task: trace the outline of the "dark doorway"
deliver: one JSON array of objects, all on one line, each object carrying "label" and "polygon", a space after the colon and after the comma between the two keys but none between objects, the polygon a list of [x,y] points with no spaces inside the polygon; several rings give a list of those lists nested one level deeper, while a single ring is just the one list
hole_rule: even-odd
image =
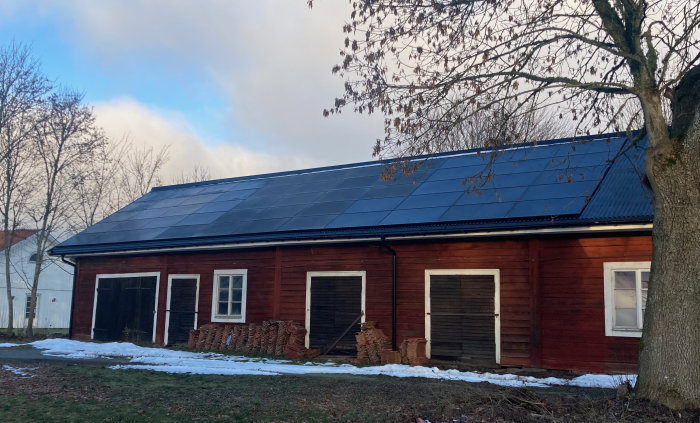
[{"label": "dark doorway", "polygon": [[352,355],[357,354],[355,334],[359,332],[362,313],[362,276],[313,276],[310,280],[310,301],[309,348],[319,348],[323,354],[331,353]]},{"label": "dark doorway", "polygon": [[97,303],[95,307],[95,320],[93,334],[94,340],[110,341],[152,342],[153,336],[157,278],[153,275],[143,277],[102,277],[98,279],[97,294]]},{"label": "dark doorway", "polygon": [[169,286],[169,304],[167,312],[167,319],[168,323],[166,344],[187,344],[189,337],[189,331],[195,328],[197,316],[197,291],[198,279],[195,277],[177,276],[173,276],[170,281]]},{"label": "dark doorway", "polygon": [[457,275],[430,275],[430,320],[431,358],[440,359],[467,361],[480,364],[496,364],[495,317],[495,277],[491,275]]}]

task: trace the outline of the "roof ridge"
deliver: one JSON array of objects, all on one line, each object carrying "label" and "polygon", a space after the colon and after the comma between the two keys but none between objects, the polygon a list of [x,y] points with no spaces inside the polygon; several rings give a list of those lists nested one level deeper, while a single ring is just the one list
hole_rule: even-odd
[{"label": "roof ridge", "polygon": [[384,159],[311,168],[241,176],[189,183],[168,185],[153,187],[150,191],[157,191],[213,185],[234,182],[251,181],[279,177],[308,174],[338,170],[391,164],[397,160],[407,160],[412,161],[463,156],[501,148],[503,152],[532,147],[545,147],[591,141],[608,138],[627,138],[626,134],[622,132],[612,132],[610,133],[600,134],[577,137],[566,137],[547,140],[522,143],[499,147],[485,147],[436,153],[425,154],[413,157]]}]

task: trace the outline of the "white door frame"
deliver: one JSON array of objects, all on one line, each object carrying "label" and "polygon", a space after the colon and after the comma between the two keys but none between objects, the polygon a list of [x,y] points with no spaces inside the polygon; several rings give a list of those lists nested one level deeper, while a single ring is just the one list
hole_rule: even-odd
[{"label": "white door frame", "polygon": [[199,289],[200,283],[200,274],[169,274],[168,277],[167,298],[166,303],[166,318],[165,323],[164,344],[167,345],[168,343],[169,324],[170,316],[171,291],[172,287],[172,279],[196,279],[195,313],[194,316],[194,325],[193,329],[197,329],[198,317]]},{"label": "white door frame", "polygon": [[310,341],[310,318],[311,296],[311,281],[313,277],[351,276],[361,277],[361,322],[364,323],[366,315],[365,311],[366,295],[366,271],[315,271],[311,272],[307,272],[306,285],[306,300],[305,323],[306,334],[305,337],[305,347],[309,349]]},{"label": "white door frame", "polygon": [[94,333],[97,301],[98,297],[98,290],[99,280],[102,278],[108,279],[109,278],[138,277],[149,277],[156,276],[156,285],[154,309],[153,328],[152,343],[156,342],[157,321],[158,309],[159,292],[160,276],[160,272],[142,272],[140,273],[130,273],[108,274],[97,274],[96,277],[94,298],[93,305],[92,325],[91,332],[91,339],[94,339]]},{"label": "white door frame", "polygon": [[431,331],[430,300],[430,276],[435,275],[490,275],[494,277],[494,299],[495,343],[495,359],[497,364],[500,364],[501,358],[500,323],[500,269],[425,269],[425,337],[427,341],[426,348],[426,354],[429,359],[431,356],[431,342],[430,335]]}]

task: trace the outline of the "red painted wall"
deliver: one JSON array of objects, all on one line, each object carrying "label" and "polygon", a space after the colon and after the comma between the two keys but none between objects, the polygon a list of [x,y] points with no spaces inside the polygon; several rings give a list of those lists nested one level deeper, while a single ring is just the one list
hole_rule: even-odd
[{"label": "red painted wall", "polygon": [[[637,338],[605,337],[604,309],[603,261],[649,261],[651,256],[651,236],[610,236],[504,240],[406,242],[391,244],[397,253],[397,339],[425,336],[425,269],[500,269],[501,335],[501,364],[590,371],[627,371],[636,367],[638,343]],[[78,261],[73,336],[79,339],[90,339],[96,274],[107,273],[161,272],[160,282],[156,342],[163,343],[168,274],[200,274],[199,324],[210,321],[214,269],[248,269],[247,322],[275,319],[305,321],[306,273],[310,271],[366,271],[367,279],[366,305],[367,320],[375,320],[387,335],[391,335],[391,254],[379,245],[345,245],[347,246],[287,247],[149,256],[82,258]]]}]

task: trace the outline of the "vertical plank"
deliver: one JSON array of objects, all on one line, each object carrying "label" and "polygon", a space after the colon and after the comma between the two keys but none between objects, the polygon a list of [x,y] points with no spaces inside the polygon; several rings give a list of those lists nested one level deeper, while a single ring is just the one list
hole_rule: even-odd
[{"label": "vertical plank", "polygon": [[274,272],[273,295],[273,319],[278,320],[280,319],[281,291],[282,266],[281,262],[282,260],[281,258],[282,252],[280,247],[276,247],[275,252]]},{"label": "vertical plank", "polygon": [[536,367],[541,367],[542,362],[541,345],[541,324],[540,301],[540,240],[534,239],[528,239],[529,267],[530,301],[530,314],[531,318],[530,327],[530,352],[532,365]]}]

